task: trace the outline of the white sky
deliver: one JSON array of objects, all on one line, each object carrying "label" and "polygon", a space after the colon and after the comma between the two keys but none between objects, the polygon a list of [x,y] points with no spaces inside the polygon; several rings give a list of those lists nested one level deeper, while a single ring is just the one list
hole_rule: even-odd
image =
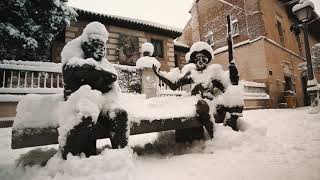
[{"label": "white sky", "polygon": [[151,21],[170,26],[182,29],[187,23],[191,15],[187,12],[190,10],[193,0],[69,0],[69,5],[83,9],[91,10],[97,12],[138,19]]},{"label": "white sky", "polygon": [[[183,29],[187,23],[190,17],[189,11],[192,5],[193,0],[69,0],[69,5],[83,9],[89,10],[102,13],[109,14],[138,19],[151,21],[170,26],[178,28]],[[311,0],[315,5],[316,11],[320,16],[320,0]]]}]

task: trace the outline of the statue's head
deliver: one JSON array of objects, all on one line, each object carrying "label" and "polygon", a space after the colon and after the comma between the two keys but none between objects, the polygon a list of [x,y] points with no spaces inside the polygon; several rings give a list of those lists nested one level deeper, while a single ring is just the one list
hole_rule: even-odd
[{"label": "statue's head", "polygon": [[210,45],[205,42],[197,42],[193,44],[190,49],[190,58],[189,63],[193,63],[195,64],[198,71],[200,71],[204,70],[212,59],[213,59],[214,55],[213,51]]},{"label": "statue's head", "polygon": [[141,49],[142,47],[142,52],[143,56],[152,56],[154,51],[154,47],[153,44],[149,43],[150,42],[145,42],[144,44],[143,42]]},{"label": "statue's head", "polygon": [[106,52],[106,42],[108,39],[108,32],[103,24],[102,24],[98,22],[91,22],[84,28],[81,39],[81,46],[82,50],[84,53],[85,58],[92,58],[96,60],[97,61],[101,61],[104,56],[105,58]]}]

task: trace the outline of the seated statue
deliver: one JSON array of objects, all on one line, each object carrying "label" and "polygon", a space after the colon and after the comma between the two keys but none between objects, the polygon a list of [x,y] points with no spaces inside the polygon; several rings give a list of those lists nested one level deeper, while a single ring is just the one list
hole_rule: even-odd
[{"label": "seated statue", "polygon": [[[201,98],[196,105],[197,117],[206,129],[211,138],[213,138],[213,131],[214,125],[210,118],[212,114],[216,123],[223,123],[229,126],[234,130],[238,131],[237,122],[239,113],[242,113],[243,106],[235,104],[231,106],[223,103],[223,100],[218,100],[218,96],[223,96],[228,87],[238,83],[239,79],[238,70],[237,72],[236,66],[229,66],[229,76],[223,71],[221,65],[215,64],[208,65],[214,56],[211,46],[204,42],[198,42],[193,44],[188,54],[189,64],[185,65],[180,76],[175,79],[171,77],[167,77],[167,73],[161,71],[155,66],[152,67],[156,75],[173,90],[175,90],[184,85],[191,84],[191,95],[199,95]],[[201,128],[196,128],[177,130],[176,133],[177,141],[190,142],[195,139],[202,139],[204,135],[202,126]],[[189,139],[185,139],[186,135],[191,134],[195,134]],[[212,103],[214,107],[209,108]]]},{"label": "seated statue", "polygon": [[[59,132],[59,136],[65,136],[63,141],[59,142],[61,153],[63,158],[66,159],[68,153],[75,155],[79,155],[83,153],[88,156],[97,154],[96,145],[97,133],[102,131],[109,133],[111,142],[113,148],[122,148],[128,145],[128,135],[127,114],[125,110],[113,106],[107,103],[116,102],[116,98],[119,90],[119,87],[117,81],[117,72],[111,63],[105,58],[106,54],[106,42],[108,39],[108,33],[104,25],[98,22],[90,22],[84,29],[82,35],[66,44],[61,53],[63,67],[62,68],[64,87],[64,97],[66,101],[76,92],[84,86],[89,86],[94,91],[98,91],[101,93],[102,101],[98,99],[92,102],[97,107],[100,112],[97,117],[83,113],[80,109],[85,109],[85,105],[91,108],[89,103],[87,104],[80,100],[78,102],[82,102],[81,107],[77,109],[79,117],[79,123],[75,124],[71,129],[69,128],[67,132],[63,131]],[[63,121],[60,125],[61,129],[67,129],[63,127],[66,126]],[[110,98],[115,99],[113,102]]]}]

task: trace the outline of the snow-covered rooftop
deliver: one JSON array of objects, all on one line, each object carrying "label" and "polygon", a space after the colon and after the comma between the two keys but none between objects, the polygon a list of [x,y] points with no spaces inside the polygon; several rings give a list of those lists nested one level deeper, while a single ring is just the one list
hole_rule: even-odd
[{"label": "snow-covered rooftop", "polygon": [[176,46],[186,48],[191,48],[189,46],[181,42],[179,42],[176,40],[174,40],[174,46]]},{"label": "snow-covered rooftop", "polygon": [[91,21],[92,20],[102,21],[109,25],[111,25],[129,28],[144,31],[156,33],[164,35],[175,38],[180,36],[182,33],[182,29],[176,28],[150,21],[143,20],[125,17],[115,15],[100,13],[95,12],[87,10],[76,8],[74,8],[79,15],[79,17],[83,16],[85,17],[89,17]]}]

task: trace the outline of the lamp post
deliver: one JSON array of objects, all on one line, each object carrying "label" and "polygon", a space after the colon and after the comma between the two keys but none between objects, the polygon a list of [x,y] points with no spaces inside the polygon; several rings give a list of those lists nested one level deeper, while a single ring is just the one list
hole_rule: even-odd
[{"label": "lamp post", "polygon": [[314,107],[318,105],[318,93],[317,95],[318,87],[318,83],[315,77],[314,77],[310,51],[309,41],[308,32],[308,23],[312,15],[312,13],[314,9],[314,4],[308,0],[300,0],[300,2],[293,7],[292,11],[296,16],[302,24],[302,26],[304,30],[304,37],[305,47],[307,66],[308,73],[307,92],[311,101],[311,106]]}]

